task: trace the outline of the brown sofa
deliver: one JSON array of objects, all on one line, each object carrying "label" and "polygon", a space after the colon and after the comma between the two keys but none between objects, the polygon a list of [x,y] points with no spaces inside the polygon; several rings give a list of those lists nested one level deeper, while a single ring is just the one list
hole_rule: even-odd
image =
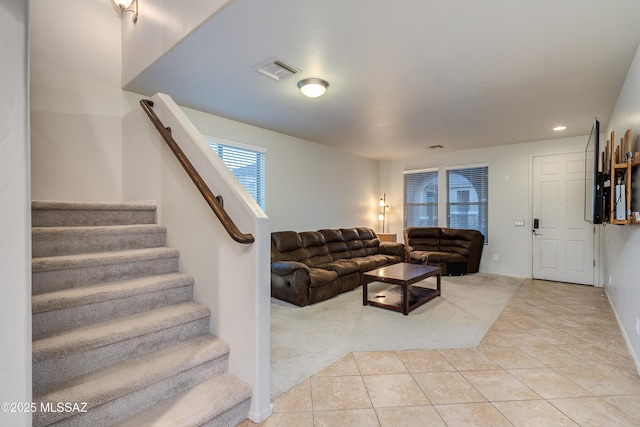
[{"label": "brown sofa", "polygon": [[429,227],[410,227],[405,229],[404,234],[405,249],[407,253],[406,257],[408,262],[439,266],[442,270],[442,274],[454,275],[478,272],[484,243],[484,236],[478,230]]},{"label": "brown sofa", "polygon": [[311,304],[331,298],[342,292],[359,287],[361,273],[377,268],[404,261],[405,252],[403,243],[380,242],[375,232],[368,228],[327,229],[301,232],[289,231],[272,232],[271,237],[271,296],[301,306]]}]

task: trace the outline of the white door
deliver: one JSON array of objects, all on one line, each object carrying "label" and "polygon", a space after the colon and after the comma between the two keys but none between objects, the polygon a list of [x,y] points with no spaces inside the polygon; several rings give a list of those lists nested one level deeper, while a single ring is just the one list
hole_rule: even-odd
[{"label": "white door", "polygon": [[[557,155],[533,157],[533,278],[581,284],[593,285],[594,261],[593,247],[594,237],[594,226],[584,220],[585,174],[584,152]],[[534,226],[537,218],[538,228]]]}]

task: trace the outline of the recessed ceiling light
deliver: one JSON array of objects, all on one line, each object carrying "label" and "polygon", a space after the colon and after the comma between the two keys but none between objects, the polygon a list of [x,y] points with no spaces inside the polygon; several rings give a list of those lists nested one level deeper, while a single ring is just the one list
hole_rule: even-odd
[{"label": "recessed ceiling light", "polygon": [[558,126],[553,128],[554,131],[561,131],[567,129],[567,127],[565,126]]}]

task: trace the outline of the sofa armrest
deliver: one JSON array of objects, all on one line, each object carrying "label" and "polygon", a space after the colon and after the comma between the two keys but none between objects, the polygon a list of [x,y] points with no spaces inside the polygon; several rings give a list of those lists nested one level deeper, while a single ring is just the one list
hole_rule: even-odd
[{"label": "sofa armrest", "polygon": [[300,262],[290,261],[276,261],[271,264],[271,273],[282,276],[290,274],[300,269],[304,270],[308,273],[310,271],[309,267],[305,264]]},{"label": "sofa armrest", "polygon": [[277,261],[272,263],[271,272],[271,296],[278,299],[300,306],[305,306],[309,304],[309,286],[310,280],[309,271],[309,267],[303,263],[290,261]]},{"label": "sofa armrest", "polygon": [[415,250],[414,249],[413,246],[409,245],[405,245],[405,262],[407,262],[411,263],[411,252]]},{"label": "sofa armrest", "polygon": [[474,272],[478,272],[480,266],[481,258],[484,246],[484,236],[479,232],[473,236],[472,241],[472,245],[470,248],[468,258],[467,272],[473,273]]},{"label": "sofa armrest", "polygon": [[399,256],[405,262],[405,247],[404,243],[396,242],[381,242],[379,248],[379,253],[387,255]]}]

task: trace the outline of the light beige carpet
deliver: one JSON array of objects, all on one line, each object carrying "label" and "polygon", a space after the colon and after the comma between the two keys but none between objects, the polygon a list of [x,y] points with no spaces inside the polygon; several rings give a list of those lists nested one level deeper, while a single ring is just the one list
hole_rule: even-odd
[{"label": "light beige carpet", "polygon": [[[271,312],[271,394],[273,399],[352,351],[452,348],[469,348],[477,345],[525,279],[479,273],[469,275],[442,278],[442,295],[411,312],[407,317],[401,313],[376,307],[362,305],[362,286],[331,299],[305,307],[298,307],[276,299],[272,299]],[[379,283],[369,284],[369,292],[374,293],[389,286]],[[424,286],[435,287],[435,278],[430,278],[420,283]]]}]

